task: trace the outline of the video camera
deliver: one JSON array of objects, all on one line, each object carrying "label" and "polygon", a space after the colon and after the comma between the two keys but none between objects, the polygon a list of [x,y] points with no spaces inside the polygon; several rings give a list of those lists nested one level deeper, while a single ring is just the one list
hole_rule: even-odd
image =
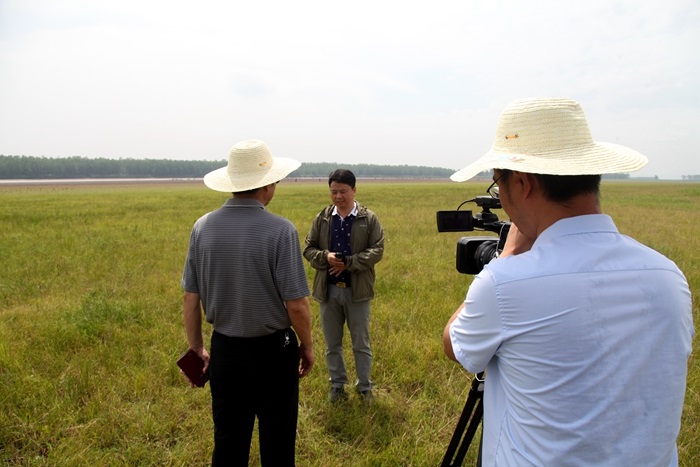
[{"label": "video camera", "polygon": [[[497,215],[489,210],[502,207],[499,199],[488,196],[478,196],[460,204],[456,210],[450,211],[437,211],[437,224],[438,232],[460,232],[478,230],[489,231],[499,234],[498,239],[491,236],[463,237],[458,240],[456,254],[456,268],[458,272],[465,274],[478,274],[483,268],[488,263],[502,250],[506,240],[511,222],[499,221]],[[474,202],[482,208],[481,212],[472,216],[472,210],[459,210],[467,202]]]}]

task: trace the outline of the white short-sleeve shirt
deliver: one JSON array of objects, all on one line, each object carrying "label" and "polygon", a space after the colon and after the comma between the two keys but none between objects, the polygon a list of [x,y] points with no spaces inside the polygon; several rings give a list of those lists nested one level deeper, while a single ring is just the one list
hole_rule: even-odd
[{"label": "white short-sleeve shirt", "polygon": [[450,327],[450,335],[456,357],[467,370],[476,373],[485,370],[483,466],[566,465],[677,465],[676,444],[686,383],[687,364],[693,335],[691,296],[686,279],[676,265],[661,254],[619,233],[609,215],[590,215],[560,220],[541,234],[529,252],[493,261],[475,278],[466,296],[466,306]]}]

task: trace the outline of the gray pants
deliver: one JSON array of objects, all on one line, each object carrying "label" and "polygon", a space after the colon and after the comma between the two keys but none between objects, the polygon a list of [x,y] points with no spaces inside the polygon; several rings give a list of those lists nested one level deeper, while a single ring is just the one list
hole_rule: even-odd
[{"label": "gray pants", "polygon": [[332,387],[343,387],[348,381],[343,355],[342,343],[345,323],[346,321],[351,335],[353,352],[358,380],[356,386],[358,391],[364,391],[372,388],[370,377],[373,356],[370,347],[369,325],[370,309],[370,300],[352,303],[352,289],[328,285],[327,301],[320,304],[321,316],[321,322],[326,344],[326,359]]}]

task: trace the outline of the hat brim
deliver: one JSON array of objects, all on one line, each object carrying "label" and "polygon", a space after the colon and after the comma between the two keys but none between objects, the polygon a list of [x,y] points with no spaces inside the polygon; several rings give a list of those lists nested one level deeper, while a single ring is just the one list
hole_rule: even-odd
[{"label": "hat brim", "polygon": [[647,157],[636,151],[620,145],[609,143],[591,143],[586,145],[535,154],[523,154],[505,153],[492,150],[473,163],[453,174],[450,179],[457,182],[461,182],[469,180],[482,172],[494,169],[505,169],[522,172],[550,175],[598,175],[614,173],[625,173],[642,169],[648,162]]},{"label": "hat brim", "polygon": [[217,169],[205,175],[203,179],[206,186],[213,190],[223,192],[237,192],[246,191],[262,187],[279,181],[301,166],[301,162],[290,158],[274,157],[272,166],[267,171],[250,174],[239,174],[234,177],[231,176],[228,170],[228,166]]}]

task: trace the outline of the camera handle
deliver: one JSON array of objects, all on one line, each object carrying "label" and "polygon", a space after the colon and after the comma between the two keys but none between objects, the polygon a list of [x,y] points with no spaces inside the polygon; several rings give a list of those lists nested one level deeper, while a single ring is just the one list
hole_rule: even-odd
[{"label": "camera handle", "polygon": [[[483,415],[483,406],[484,372],[475,375],[465,405],[442,462],[441,467],[460,467],[469,448]],[[483,439],[483,434],[482,432],[477,460],[476,467],[481,467],[481,454]]]}]

